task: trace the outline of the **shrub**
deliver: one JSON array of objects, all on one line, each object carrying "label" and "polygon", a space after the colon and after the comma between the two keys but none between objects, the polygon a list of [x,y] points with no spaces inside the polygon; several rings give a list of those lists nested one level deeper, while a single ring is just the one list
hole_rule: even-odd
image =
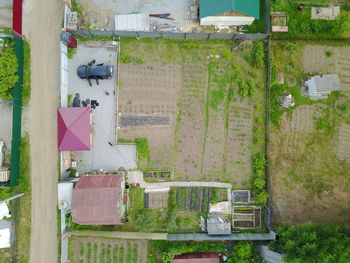
[{"label": "shrub", "polygon": [[260,191],[264,189],[266,183],[265,182],[263,179],[258,178],[254,180],[253,185],[253,189],[256,191]]},{"label": "shrub", "polygon": [[325,53],[326,57],[331,57],[333,54],[333,52],[329,50],[328,49]]},{"label": "shrub", "polygon": [[14,50],[13,43],[12,41],[4,41],[3,47],[1,48],[0,57],[0,97],[5,99],[8,100],[12,100],[13,96],[13,89],[16,82],[18,81],[17,70],[18,65]]},{"label": "shrub", "polygon": [[254,61],[253,59],[254,65],[255,67],[260,68],[264,66],[265,62],[265,56],[264,43],[262,41],[258,41],[256,42],[255,43],[255,47],[253,51],[254,53]]},{"label": "shrub", "polygon": [[78,14],[82,14],[83,12],[81,7],[80,6],[80,5],[77,0],[73,0],[71,1],[72,7],[72,12],[77,12]]},{"label": "shrub", "polygon": [[287,223],[278,228],[277,233],[279,238],[269,244],[269,247],[275,251],[285,254],[284,258],[286,262],[300,262],[307,263],[320,262],[324,263],[343,262],[350,262],[350,236],[346,233],[349,233],[349,228],[344,226],[328,225],[312,224],[311,222],[298,226],[293,226]]},{"label": "shrub", "polygon": [[150,214],[147,210],[143,210],[143,212],[139,212],[135,222],[136,224],[136,228],[138,231],[145,232],[150,232],[154,231],[155,227],[155,223]]},{"label": "shrub", "polygon": [[254,196],[254,200],[256,204],[256,205],[261,206],[265,205],[268,199],[269,195],[266,191],[263,191]]}]

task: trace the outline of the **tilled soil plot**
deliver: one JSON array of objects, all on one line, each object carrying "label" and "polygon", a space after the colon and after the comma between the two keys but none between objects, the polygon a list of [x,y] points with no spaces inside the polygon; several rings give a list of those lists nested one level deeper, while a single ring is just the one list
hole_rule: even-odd
[{"label": "tilled soil plot", "polygon": [[228,110],[228,117],[227,152],[227,156],[226,171],[228,175],[233,175],[233,179],[236,186],[240,187],[250,178],[251,168],[251,153],[250,148],[252,140],[253,118],[252,114],[253,112],[253,107],[246,102],[232,102]]},{"label": "tilled soil plot", "polygon": [[338,136],[338,142],[337,147],[336,154],[339,159],[345,159],[349,161],[350,159],[350,125],[348,125],[344,123],[342,123],[339,129]]},{"label": "tilled soil plot", "polygon": [[183,86],[180,92],[180,96],[179,101],[181,105],[181,115],[180,126],[178,134],[176,162],[177,172],[176,177],[177,175],[178,180],[191,178],[193,180],[200,180],[201,176],[201,171],[203,147],[203,142],[205,134],[205,110],[208,80],[206,65],[198,64],[193,65],[185,65],[183,71]]},{"label": "tilled soil plot", "polygon": [[[303,71],[306,73],[339,73],[341,80],[341,89],[345,91],[350,91],[350,46],[344,47],[336,47],[316,45],[305,45],[303,53]],[[331,51],[331,56],[326,56],[327,51]]]},{"label": "tilled soil plot", "polygon": [[121,84],[119,90],[118,109],[121,114],[120,117],[128,115],[140,115],[149,118],[162,116],[166,121],[166,125],[150,125],[146,122],[139,122],[137,126],[125,125],[120,128],[118,132],[118,139],[134,139],[140,137],[148,138],[150,150],[150,165],[153,167],[168,167],[172,165],[173,160],[173,145],[174,143],[173,136],[178,108],[176,104],[178,99],[179,90],[181,87],[181,74],[179,65],[173,64],[152,63],[142,64],[120,64],[120,80]]},{"label": "tilled soil plot", "polygon": [[71,239],[72,245],[73,255],[70,255],[73,260],[72,263],[101,263],[105,262],[114,263],[124,262],[137,263],[147,263],[148,247],[147,240],[138,240],[116,239],[99,238],[89,237],[76,237]]}]

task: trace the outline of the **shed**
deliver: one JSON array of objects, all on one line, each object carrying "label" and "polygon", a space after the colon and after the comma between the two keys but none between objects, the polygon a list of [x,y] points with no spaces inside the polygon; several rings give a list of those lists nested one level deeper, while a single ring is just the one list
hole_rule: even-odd
[{"label": "shed", "polygon": [[150,27],[150,22],[149,15],[147,14],[125,14],[121,15],[116,15],[115,18],[115,30],[118,31],[149,31]]},{"label": "shed", "polygon": [[231,233],[231,224],[229,220],[226,217],[222,216],[210,215],[208,219],[207,220],[207,230],[209,235],[230,235]]},{"label": "shed", "polygon": [[275,252],[271,250],[266,246],[261,246],[261,256],[264,260],[264,262],[271,263],[283,263],[282,257],[283,255],[279,253]]},{"label": "shed", "polygon": [[124,214],[123,197],[124,199],[124,184],[125,186],[124,176],[120,174],[114,175],[100,175],[84,176],[80,178],[73,190],[72,205],[72,218],[74,222],[84,225],[117,225],[122,224],[121,219]]},{"label": "shed", "polygon": [[340,90],[340,79],[338,74],[328,74],[324,75],[316,75],[306,80],[305,83],[306,90],[311,99],[317,100],[318,99],[327,98],[328,95],[333,91]]},{"label": "shed", "polygon": [[92,139],[91,134],[91,109],[88,107],[71,107],[69,108],[62,108],[58,109],[58,115],[57,119],[58,129],[58,147],[59,151],[77,151],[90,150],[91,143]]},{"label": "shed", "polygon": [[254,20],[260,18],[260,0],[200,0],[200,24],[203,25],[226,26],[235,26],[248,25],[252,24]]},{"label": "shed", "polygon": [[63,182],[58,184],[58,205],[59,209],[69,212],[71,209],[72,202],[73,188],[73,183],[71,182]]},{"label": "shed", "polygon": [[11,216],[7,202],[0,202],[0,220],[4,219],[5,218],[10,218]]},{"label": "shed", "polygon": [[7,220],[0,220],[0,248],[10,248],[11,246],[11,240],[12,226],[12,222]]}]

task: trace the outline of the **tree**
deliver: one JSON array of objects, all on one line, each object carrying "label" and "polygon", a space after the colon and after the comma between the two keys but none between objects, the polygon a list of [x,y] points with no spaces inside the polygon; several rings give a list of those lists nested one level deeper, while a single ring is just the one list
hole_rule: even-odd
[{"label": "tree", "polygon": [[18,76],[16,75],[17,71],[17,60],[15,55],[13,46],[12,42],[6,41],[0,49],[0,97],[10,101],[13,97],[13,89],[15,84],[18,80]]},{"label": "tree", "polygon": [[325,263],[329,263],[333,262],[342,263],[350,262],[350,242],[349,229],[342,226],[338,226],[332,225],[330,226],[308,223],[298,226],[293,226],[290,224],[285,224],[278,229],[277,234],[279,238],[271,243],[270,246],[273,250],[278,251],[285,254],[285,262],[296,263],[302,262],[307,263],[320,262]]}]

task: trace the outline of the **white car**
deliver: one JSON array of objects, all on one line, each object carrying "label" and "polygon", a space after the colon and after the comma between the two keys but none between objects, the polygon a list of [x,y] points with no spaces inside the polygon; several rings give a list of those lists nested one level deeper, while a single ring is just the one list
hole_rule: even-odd
[{"label": "white car", "polygon": [[3,166],[5,156],[5,152],[6,148],[3,141],[0,141],[0,169],[4,167]]}]

